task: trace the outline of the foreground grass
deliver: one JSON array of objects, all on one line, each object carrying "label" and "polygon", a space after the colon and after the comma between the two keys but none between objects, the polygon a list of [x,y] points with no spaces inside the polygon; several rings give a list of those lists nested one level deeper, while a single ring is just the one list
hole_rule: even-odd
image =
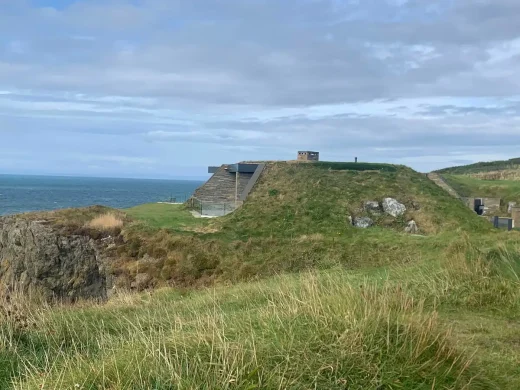
[{"label": "foreground grass", "polygon": [[519,280],[520,260],[516,253],[501,249],[487,254],[475,249],[464,239],[451,248],[450,258],[437,264],[393,267],[382,272],[349,272],[342,269],[326,272],[276,277],[259,282],[184,294],[168,289],[144,295],[120,295],[106,305],[52,308],[19,303],[4,311],[0,326],[0,389],[237,389],[274,388],[309,389],[515,389],[520,385],[518,362],[520,354],[516,341],[520,332],[520,285]]}]

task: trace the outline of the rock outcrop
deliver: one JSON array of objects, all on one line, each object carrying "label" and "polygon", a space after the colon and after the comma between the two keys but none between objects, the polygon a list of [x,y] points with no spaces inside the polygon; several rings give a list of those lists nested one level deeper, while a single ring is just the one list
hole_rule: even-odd
[{"label": "rock outcrop", "polygon": [[9,290],[18,289],[24,292],[30,291],[38,294],[47,299],[54,299],[71,302],[81,299],[106,299],[106,281],[94,240],[87,236],[81,235],[73,235],[62,232],[51,224],[44,221],[35,221],[23,216],[0,217],[0,286]]}]

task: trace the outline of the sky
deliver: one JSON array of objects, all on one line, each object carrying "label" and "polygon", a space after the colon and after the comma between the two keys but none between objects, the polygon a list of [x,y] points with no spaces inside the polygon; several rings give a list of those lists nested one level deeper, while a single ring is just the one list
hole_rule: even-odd
[{"label": "sky", "polygon": [[165,178],[201,178],[207,176],[207,166],[246,160],[293,160],[298,150],[319,150],[322,160],[387,162],[407,165],[424,172],[443,167],[520,156],[520,0],[283,0],[0,0],[0,173]]}]

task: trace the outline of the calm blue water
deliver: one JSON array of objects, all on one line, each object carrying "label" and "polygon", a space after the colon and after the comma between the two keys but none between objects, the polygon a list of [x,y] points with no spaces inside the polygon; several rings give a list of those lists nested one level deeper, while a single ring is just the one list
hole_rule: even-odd
[{"label": "calm blue water", "polygon": [[185,201],[202,182],[198,181],[126,179],[58,177],[0,175],[0,215],[14,214],[31,211],[50,210],[74,207],[83,207],[93,205],[103,205],[118,208],[126,208],[145,203],[167,201],[174,197],[180,202]]}]

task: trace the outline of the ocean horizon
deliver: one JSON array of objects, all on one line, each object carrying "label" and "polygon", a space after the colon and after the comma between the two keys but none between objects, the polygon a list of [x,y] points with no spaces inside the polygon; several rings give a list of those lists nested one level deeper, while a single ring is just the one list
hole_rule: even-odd
[{"label": "ocean horizon", "polygon": [[75,176],[56,176],[0,174],[0,216],[37,211],[48,211],[67,208],[84,207],[95,205],[101,205],[120,209],[127,208],[146,203],[175,201],[180,202],[187,200],[204,181],[200,180],[146,179],[112,178],[87,177]]}]

